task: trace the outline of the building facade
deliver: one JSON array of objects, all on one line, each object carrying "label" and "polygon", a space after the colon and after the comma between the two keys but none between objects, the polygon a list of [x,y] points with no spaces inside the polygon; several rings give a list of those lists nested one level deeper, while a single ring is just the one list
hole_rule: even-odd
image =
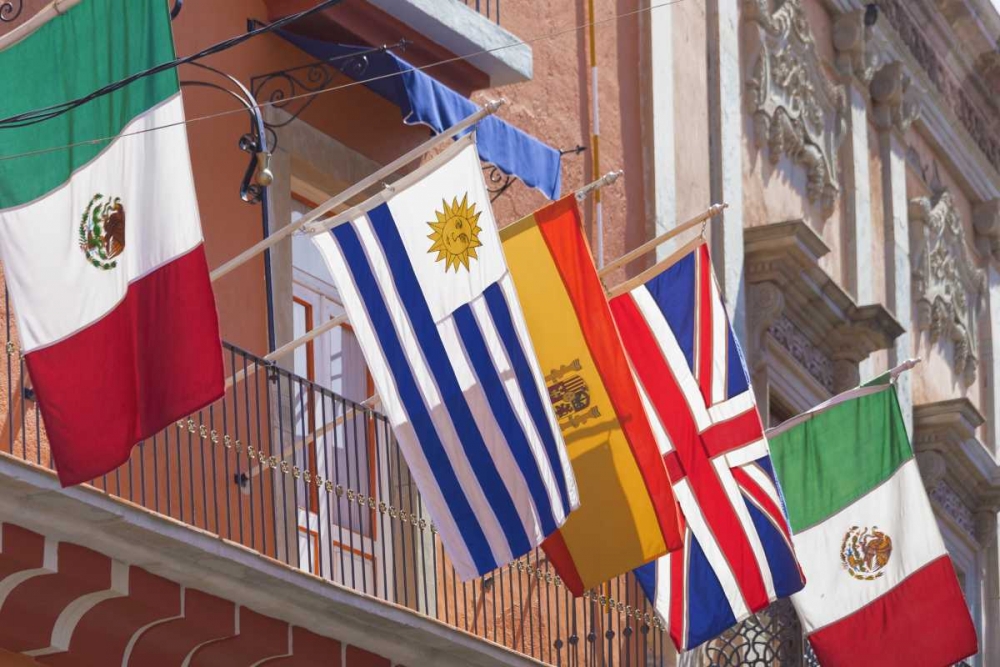
[{"label": "building facade", "polygon": [[[506,97],[498,117],[558,151],[563,194],[618,168],[625,177],[581,204],[592,249],[609,261],[717,203],[727,203],[724,213],[609,276],[610,287],[665,257],[700,232],[706,235],[766,424],[773,426],[914,356],[923,361],[900,381],[900,398],[922,474],[979,634],[980,652],[969,665],[1000,665],[1000,548],[998,544],[1000,373],[1000,202],[1000,11],[988,0],[580,0],[544,3],[516,0],[347,0],[288,25],[287,34],[265,34],[203,60],[211,69],[181,66],[189,139],[209,262],[215,268],[427,139],[427,127],[406,124],[408,103],[364,85],[386,51],[407,60],[451,94],[477,102]],[[272,354],[285,343],[343,314],[337,289],[306,237],[294,235],[214,283],[226,348],[227,396],[138,447],[127,465],[93,484],[62,491],[57,484],[10,310],[4,304],[6,357],[0,384],[0,665],[606,665],[796,665],[811,661],[790,605],[780,604],[680,660],[630,576],[573,600],[539,552],[479,581],[462,583],[454,575],[385,422],[349,323],[337,326],[293,352]],[[181,56],[320,4],[318,0],[173,0],[175,49]],[[506,225],[546,204],[545,194],[484,162],[498,222]],[[0,34],[15,28],[48,2],[0,2]]]}]

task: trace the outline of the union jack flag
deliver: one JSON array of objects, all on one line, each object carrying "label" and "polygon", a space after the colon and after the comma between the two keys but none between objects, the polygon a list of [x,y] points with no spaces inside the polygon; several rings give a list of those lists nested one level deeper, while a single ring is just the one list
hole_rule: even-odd
[{"label": "union jack flag", "polygon": [[636,376],[682,515],[683,548],[634,571],[679,650],[695,648],[778,599],[795,593],[805,585],[793,549],[783,500],[772,469],[769,452],[739,344],[729,323],[704,243],[667,270],[641,286],[612,300],[611,307]]}]

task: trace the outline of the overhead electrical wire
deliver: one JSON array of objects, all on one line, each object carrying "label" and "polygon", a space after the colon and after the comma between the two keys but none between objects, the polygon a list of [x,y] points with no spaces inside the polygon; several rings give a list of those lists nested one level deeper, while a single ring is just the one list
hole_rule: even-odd
[{"label": "overhead electrical wire", "polygon": [[[333,92],[401,75],[409,71],[423,71],[455,62],[464,61],[517,46],[530,45],[604,24],[657,9],[679,4],[685,0],[667,0],[662,2],[590,22],[527,39],[444,59],[407,70],[402,70],[303,93],[278,100],[256,103],[257,108],[263,108]],[[0,162],[84,146],[112,141],[123,137],[134,136],[240,113],[245,113],[246,109],[228,109],[217,112],[175,122],[111,136],[79,141],[69,144],[8,155],[0,155]],[[212,46],[204,51],[147,70],[146,76],[222,51],[265,31],[272,30],[317,11],[339,3],[344,0],[327,0],[319,5],[296,15],[291,15],[257,30]],[[139,78],[143,73],[138,74],[105,87],[87,96],[63,104],[74,104],[70,108],[48,117],[54,117],[86,102],[117,89]],[[51,107],[0,120],[0,139],[4,128],[24,126],[9,123],[29,114],[45,112]],[[49,118],[43,118],[34,122],[41,122]]]},{"label": "overhead electrical wire", "polygon": [[33,110],[5,118],[0,120],[0,128],[29,126],[56,117],[93,100],[116,91],[136,81],[218,53],[234,47],[254,37],[277,29],[315,13],[344,2],[344,0],[325,0],[314,7],[278,20],[229,39],[217,43],[198,52],[157,65],[100,88],[85,96],[40,109]]}]

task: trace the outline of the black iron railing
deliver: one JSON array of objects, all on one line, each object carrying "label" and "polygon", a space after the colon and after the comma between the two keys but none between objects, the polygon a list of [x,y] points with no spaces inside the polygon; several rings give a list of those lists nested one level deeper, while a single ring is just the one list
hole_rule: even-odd
[{"label": "black iron railing", "polygon": [[[227,390],[225,397],[137,446],[126,465],[91,483],[103,491],[252,548],[262,555],[380,599],[398,604],[553,665],[672,665],[673,648],[632,577],[623,577],[574,600],[539,550],[474,582],[460,582],[447,558],[384,416],[226,343]],[[0,415],[6,422],[0,433],[0,452],[47,468],[52,466],[42,425],[8,310],[5,319],[6,366],[0,378]]]},{"label": "black iron railing", "polygon": [[481,14],[493,20],[498,26],[500,23],[500,0],[463,0],[464,4],[474,9]]}]

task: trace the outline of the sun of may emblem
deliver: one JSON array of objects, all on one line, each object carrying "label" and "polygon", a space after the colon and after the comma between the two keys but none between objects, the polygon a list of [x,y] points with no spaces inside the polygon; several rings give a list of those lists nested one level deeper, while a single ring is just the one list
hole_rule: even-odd
[{"label": "sun of may emblem", "polygon": [[105,197],[101,194],[96,194],[90,201],[82,217],[78,230],[79,245],[91,265],[102,270],[110,270],[117,266],[116,258],[125,250],[125,211],[120,198]]},{"label": "sun of may emblem", "polygon": [[450,206],[447,200],[442,200],[443,211],[435,211],[437,221],[428,223],[433,231],[428,237],[433,243],[428,252],[438,252],[435,262],[445,261],[445,273],[452,265],[457,273],[460,265],[469,270],[469,259],[478,259],[476,249],[481,246],[478,235],[481,230],[477,223],[481,214],[475,210],[475,203],[469,205],[467,192],[460,203],[455,196]]},{"label": "sun of may emblem", "polygon": [[882,576],[891,556],[893,547],[891,538],[886,534],[878,530],[876,526],[862,528],[857,526],[852,526],[845,536],[841,548],[841,557],[842,565],[852,577],[864,581],[874,580]]}]

